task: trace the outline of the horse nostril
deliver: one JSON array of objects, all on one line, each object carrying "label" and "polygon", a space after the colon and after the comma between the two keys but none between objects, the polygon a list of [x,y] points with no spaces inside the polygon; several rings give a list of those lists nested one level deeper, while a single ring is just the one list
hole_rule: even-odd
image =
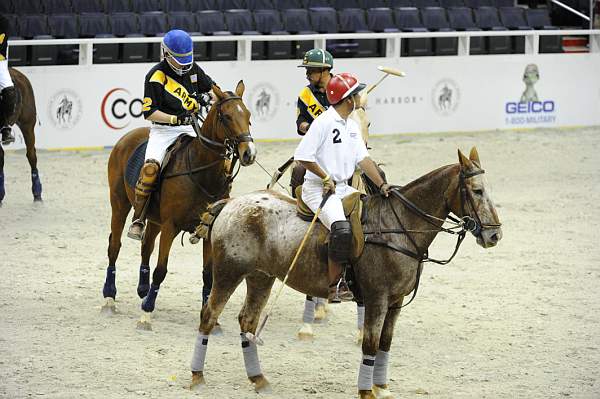
[{"label": "horse nostril", "polygon": [[497,233],[493,233],[495,234],[491,235],[490,240],[495,243],[498,242],[499,238]]}]

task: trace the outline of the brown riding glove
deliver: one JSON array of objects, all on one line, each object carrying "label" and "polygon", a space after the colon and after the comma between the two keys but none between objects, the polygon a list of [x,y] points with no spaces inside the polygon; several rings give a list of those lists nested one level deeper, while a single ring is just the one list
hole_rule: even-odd
[{"label": "brown riding glove", "polygon": [[335,192],[335,183],[328,174],[326,177],[322,179],[323,185],[323,196],[327,195],[329,193],[334,194]]}]

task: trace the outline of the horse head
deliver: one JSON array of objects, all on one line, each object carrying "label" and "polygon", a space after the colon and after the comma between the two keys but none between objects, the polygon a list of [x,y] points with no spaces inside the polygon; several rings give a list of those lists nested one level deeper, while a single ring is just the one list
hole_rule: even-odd
[{"label": "horse head", "polygon": [[[250,113],[243,101],[242,97],[245,87],[243,81],[240,79],[234,92],[223,92],[218,86],[214,85],[212,89],[216,99],[216,101],[209,112],[204,126],[213,126],[215,138],[218,141],[224,143],[226,147],[234,149],[239,157],[240,163],[244,166],[250,165],[255,161],[256,155],[256,148],[250,133]],[[214,120],[214,124],[210,122]]]},{"label": "horse head", "polygon": [[466,226],[476,238],[479,245],[485,248],[494,247],[502,237],[501,225],[494,205],[489,193],[483,174],[484,174],[477,150],[473,147],[468,158],[458,149],[458,153],[460,168],[458,179],[458,184],[455,194],[451,196],[449,207],[454,214],[462,218]]}]

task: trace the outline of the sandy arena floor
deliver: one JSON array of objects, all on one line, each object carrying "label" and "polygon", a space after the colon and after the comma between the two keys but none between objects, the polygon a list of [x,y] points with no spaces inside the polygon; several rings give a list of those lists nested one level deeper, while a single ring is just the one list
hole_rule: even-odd
[{"label": "sandy arena floor", "polygon": [[[469,236],[455,260],[447,266],[426,265],[417,299],[403,311],[396,328],[389,373],[391,388],[398,398],[600,398],[600,254],[597,234],[600,221],[600,129],[560,131],[496,132],[468,135],[408,137],[392,136],[371,139],[372,157],[384,163],[389,180],[401,185],[439,166],[457,162],[456,149],[477,145],[503,226],[504,238],[496,248],[484,250]],[[29,168],[23,152],[7,152],[5,169],[7,194],[0,212],[0,398],[253,398],[257,396],[246,379],[238,333],[237,316],[243,296],[243,286],[236,293],[220,318],[226,334],[210,340],[206,369],[207,387],[193,393],[182,389],[190,380],[189,365],[199,319],[201,283],[201,246],[173,246],[169,272],[158,297],[153,333],[134,329],[141,310],[136,292],[139,245],[125,237],[117,267],[118,315],[111,317],[100,315],[110,217],[106,176],[108,152],[39,152],[45,203],[33,205],[30,191]],[[274,387],[272,393],[261,398],[355,398],[360,348],[353,343],[356,310],[351,303],[331,307],[328,322],[314,326],[317,337],[313,342],[298,342],[295,337],[301,321],[304,296],[286,288],[264,332],[266,345],[259,348],[263,371]],[[270,171],[292,154],[295,143],[259,143],[259,161]],[[241,171],[234,186],[234,195],[263,188],[270,178],[256,165]],[[433,243],[431,256],[446,257],[455,243],[450,239],[440,239]]]}]

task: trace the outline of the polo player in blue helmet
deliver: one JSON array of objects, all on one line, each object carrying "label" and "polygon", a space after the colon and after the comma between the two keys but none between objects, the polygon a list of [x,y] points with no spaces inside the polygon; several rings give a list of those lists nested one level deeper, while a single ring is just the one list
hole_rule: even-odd
[{"label": "polo player in blue helmet", "polygon": [[164,36],[161,45],[163,59],[150,70],[145,78],[143,109],[144,118],[152,123],[145,155],[145,161],[135,188],[135,198],[133,222],[128,231],[128,237],[142,241],[145,225],[144,208],[152,192],[155,188],[161,165],[168,147],[181,135],[197,136],[192,125],[192,113],[198,113],[200,106],[208,106],[211,98],[209,94],[215,82],[193,61],[193,43],[189,34],[182,30],[171,30]]}]

